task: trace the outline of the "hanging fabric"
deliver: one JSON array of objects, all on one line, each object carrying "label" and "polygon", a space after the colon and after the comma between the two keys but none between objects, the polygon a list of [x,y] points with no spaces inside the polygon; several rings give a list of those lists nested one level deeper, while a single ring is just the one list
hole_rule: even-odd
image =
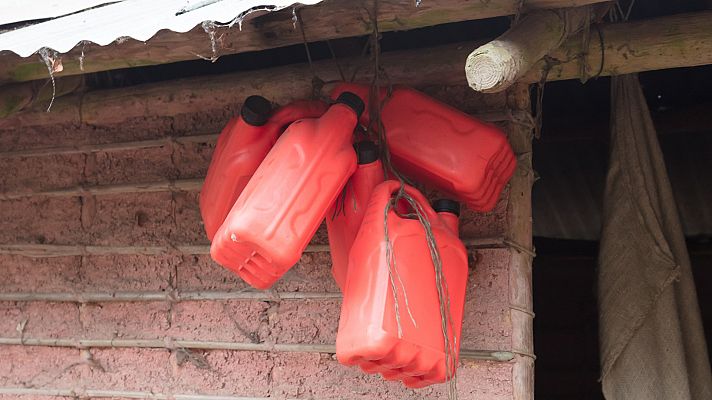
[{"label": "hanging fabric", "polygon": [[686,246],[675,202],[656,134],[637,75],[612,77],[612,101],[610,158],[603,205],[604,213],[599,261],[598,284],[601,364],[603,392],[607,400],[639,399],[654,400],[660,399],[693,400],[712,399],[712,377],[696,293]]}]

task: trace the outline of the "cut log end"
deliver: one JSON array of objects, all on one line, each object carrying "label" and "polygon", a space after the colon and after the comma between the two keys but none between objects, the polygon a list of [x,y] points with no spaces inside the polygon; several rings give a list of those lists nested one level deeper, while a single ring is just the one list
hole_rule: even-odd
[{"label": "cut log end", "polygon": [[468,56],[465,66],[465,71],[468,84],[471,88],[479,92],[488,93],[499,92],[505,89],[515,82],[517,68],[515,68],[516,62],[508,51],[490,44],[488,49],[481,49],[482,51],[474,52]]},{"label": "cut log end", "polygon": [[591,17],[590,8],[575,8],[561,11],[539,11],[524,16],[520,22],[512,27],[497,39],[474,50],[468,57],[466,64],[466,73],[469,86],[476,91],[486,93],[499,92],[505,90],[521,78],[528,71],[545,55],[560,45],[566,37],[580,30]]}]

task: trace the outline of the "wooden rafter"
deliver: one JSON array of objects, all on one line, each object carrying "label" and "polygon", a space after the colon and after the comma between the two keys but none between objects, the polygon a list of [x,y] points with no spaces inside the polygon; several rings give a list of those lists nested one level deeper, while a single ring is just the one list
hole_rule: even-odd
[{"label": "wooden rafter", "polygon": [[526,15],[513,27],[496,39],[476,48],[466,59],[465,70],[468,83],[472,89],[484,93],[499,92],[505,90],[517,81],[532,68],[535,63],[556,48],[568,37],[575,34],[585,27],[593,16],[592,9],[588,7],[580,7],[571,9],[538,11]]},{"label": "wooden rafter", "polygon": [[[528,82],[538,82],[548,69],[547,80],[562,80],[606,76],[682,67],[688,67],[712,64],[712,10],[694,13],[687,13],[639,21],[604,25],[599,28],[592,27],[589,49],[583,50],[581,37],[573,38],[551,53],[549,64],[542,59],[522,79]],[[585,76],[582,77],[581,68],[582,60],[585,64]]]},{"label": "wooden rafter", "polygon": [[[78,145],[32,148],[20,150],[0,151],[0,160],[5,159],[27,157],[39,157],[76,154],[89,154],[101,152],[116,152],[130,150],[138,150],[156,148],[178,144],[182,145],[191,143],[212,144],[216,143],[220,133],[203,134],[176,136],[166,136],[159,138],[123,142],[88,144]],[[478,119],[489,122],[501,122],[526,119],[525,113],[493,111],[474,114],[473,116]],[[0,192],[0,200],[8,193]],[[18,194],[19,197],[23,197],[27,194]]]},{"label": "wooden rafter", "polygon": [[[333,61],[315,62],[313,70],[304,64],[253,71],[186,79],[125,88],[90,92],[82,96],[67,96],[57,99],[50,114],[41,107],[0,120],[0,128],[67,123],[86,123],[97,126],[118,124],[127,120],[146,116],[165,117],[194,113],[198,110],[223,109],[225,104],[238,104],[258,87],[261,94],[278,103],[311,96],[313,71],[325,80],[339,79]],[[575,79],[581,77],[581,62],[585,61],[587,76],[601,76],[652,70],[712,64],[712,10],[664,17],[642,21],[603,25],[592,32],[590,46],[586,52],[581,50],[581,37],[570,38],[561,47],[550,54],[555,63],[549,66],[542,60],[520,80],[526,83],[538,82],[545,70],[549,69],[547,80]],[[465,59],[476,45],[468,42],[434,48],[383,53],[382,61],[393,83],[403,83],[416,87],[435,85],[466,85],[463,67]],[[344,59],[343,65],[361,65],[364,61],[360,59]],[[603,52],[597,29],[603,38]],[[358,79],[370,79],[366,73]]]},{"label": "wooden rafter", "polygon": [[[131,40],[102,47],[91,44],[80,46],[62,56],[63,70],[56,76],[65,76],[123,68],[169,63],[266,49],[298,44],[303,41],[300,29],[295,29],[290,8],[246,22],[241,30],[236,26],[232,28],[219,28],[214,32],[216,40],[216,54],[212,53],[212,43],[202,27],[197,27],[184,35],[163,30],[146,43]],[[516,14],[520,11],[521,0],[462,1],[458,0],[434,0],[424,1],[416,8],[414,0],[379,0],[379,28],[383,31],[406,30],[448,23]],[[372,7],[372,0],[326,0],[321,4],[303,8],[301,14],[307,40],[316,41],[365,35],[372,31],[369,15]],[[22,58],[13,54],[0,55],[0,83],[26,81],[47,78],[48,72],[45,63],[38,57]],[[605,0],[527,0],[525,10],[568,7],[601,2]]]}]

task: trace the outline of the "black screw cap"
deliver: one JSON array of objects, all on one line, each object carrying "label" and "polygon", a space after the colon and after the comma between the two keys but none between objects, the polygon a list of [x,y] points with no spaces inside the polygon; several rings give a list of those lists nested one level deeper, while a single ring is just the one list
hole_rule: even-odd
[{"label": "black screw cap", "polygon": [[374,142],[366,140],[367,141],[358,142],[353,145],[356,151],[357,155],[357,160],[360,165],[373,163],[379,159],[379,151],[378,147]]},{"label": "black screw cap", "polygon": [[358,119],[360,118],[365,108],[363,100],[357,95],[351,92],[342,92],[338,97],[336,101],[338,103],[344,104],[350,107],[356,114]]},{"label": "black screw cap", "polygon": [[244,102],[241,111],[241,117],[246,123],[252,126],[261,126],[267,123],[272,109],[271,103],[264,97],[258,95],[254,95],[248,97]]},{"label": "black screw cap", "polygon": [[432,202],[433,209],[437,212],[448,212],[454,214],[458,216],[460,215],[460,205],[457,201],[450,199],[439,199]]}]

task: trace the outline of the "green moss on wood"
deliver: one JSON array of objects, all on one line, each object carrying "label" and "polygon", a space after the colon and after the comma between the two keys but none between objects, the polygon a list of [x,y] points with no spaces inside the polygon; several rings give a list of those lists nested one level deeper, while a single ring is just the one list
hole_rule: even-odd
[{"label": "green moss on wood", "polygon": [[[84,58],[84,71],[81,70],[79,60],[73,58],[66,58],[62,60],[63,70],[55,74],[55,77],[70,75],[76,75],[86,73],[116,69],[137,67],[154,65],[163,63],[163,60],[135,59],[99,60],[101,61],[92,62],[90,54]],[[0,77],[0,82],[5,80],[21,82],[49,78],[48,70],[46,65],[40,61],[19,64],[14,69],[7,72],[7,77]]]},{"label": "green moss on wood", "polygon": [[[449,21],[460,21],[463,15],[478,15],[485,12],[490,13],[497,13],[490,6],[483,2],[481,3],[475,3],[457,10],[447,9],[437,9],[437,8],[416,14],[412,17],[400,18],[396,15],[393,19],[379,21],[379,29],[385,31],[404,30],[437,25],[445,23]],[[369,22],[365,28],[366,32],[372,29],[371,25]]]},{"label": "green moss on wood", "polygon": [[31,63],[23,63],[18,65],[12,70],[8,71],[9,78],[13,81],[26,81],[33,80],[48,76],[48,72],[47,67],[45,64],[38,62]]},{"label": "green moss on wood", "polygon": [[19,111],[20,107],[23,102],[24,98],[18,95],[8,95],[0,102],[0,118],[3,118],[17,111]]}]

